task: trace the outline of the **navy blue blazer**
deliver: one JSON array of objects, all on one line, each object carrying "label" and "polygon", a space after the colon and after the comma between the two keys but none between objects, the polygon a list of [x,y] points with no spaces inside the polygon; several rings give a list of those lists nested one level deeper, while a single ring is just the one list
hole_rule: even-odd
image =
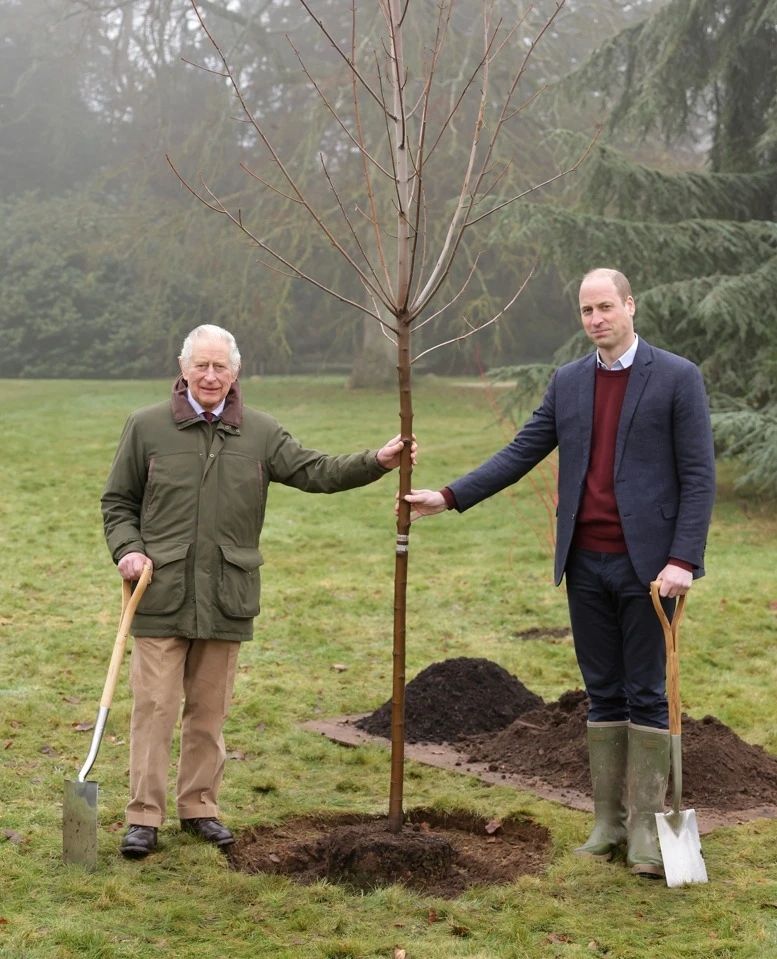
[{"label": "navy blue blazer", "polygon": [[[704,575],[704,553],[715,493],[715,462],[708,402],[700,370],[688,360],[650,345],[640,338],[624,398],[617,435],[614,468],[615,496],[629,556],[640,581],[648,586],[672,556],[695,566],[694,578]],[[595,352],[556,369],[540,405],[509,444],[473,471],[449,484],[460,513],[519,480],[558,446],[559,456],[555,583],[559,585],[566,566],[590,456],[596,362]]]}]

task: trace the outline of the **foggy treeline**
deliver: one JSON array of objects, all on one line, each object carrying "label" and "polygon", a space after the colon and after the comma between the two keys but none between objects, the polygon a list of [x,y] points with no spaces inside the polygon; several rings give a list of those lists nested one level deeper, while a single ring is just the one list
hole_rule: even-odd
[{"label": "foggy treeline", "polygon": [[[224,82],[184,61],[213,68],[213,54],[187,0],[0,0],[0,198],[4,228],[0,242],[0,323],[4,340],[0,376],[146,376],[170,372],[182,335],[196,323],[213,321],[238,334],[248,373],[350,368],[363,349],[364,321],[312,289],[264,268],[253,251],[181,188],[165,160],[166,152],[195,184],[203,180],[241,209],[260,232],[280,242],[299,262],[334,271],[343,269],[292,204],[278,205],[240,170],[240,161],[261,174],[266,158],[237,112]],[[323,203],[333,204],[320,175],[320,151],[334,170],[346,144],[303,72],[291,44],[334,101],[350,92],[347,72],[297,0],[201,0],[200,9],[240,77],[253,109],[267,124],[282,155]],[[532,59],[522,98],[548,88],[511,126],[505,146],[509,169],[501,185],[506,194],[549,176],[570,152],[551,134],[576,126],[589,136],[599,113],[572,103],[553,86],[583,61],[600,42],[657,5],[647,0],[625,4],[607,0],[570,0]],[[548,262],[504,321],[469,348],[438,352],[430,369],[467,371],[508,363],[547,359],[575,329],[574,308],[552,263]],[[472,323],[502,301],[537,254],[535,245],[493,233],[494,225],[473,239],[450,283],[454,288],[479,253],[478,271],[464,312]],[[479,2],[455,5],[448,43],[470,58],[481,22]],[[351,30],[350,3],[321,0],[315,10],[340,37]],[[554,3],[550,0],[526,17],[515,40],[518,52],[534,36]],[[378,5],[356,1],[362,44],[374,43]],[[422,22],[435,16],[435,0],[410,4],[408,15]],[[491,79],[496,90],[511,77],[516,58],[507,56],[499,65],[505,76]],[[435,189],[446,195],[446,165],[443,157],[434,175]],[[362,201],[355,181],[345,199],[353,207]],[[515,19],[515,4],[499,1],[500,14]],[[460,149],[467,150],[468,126],[462,122]],[[451,75],[444,82],[454,91],[462,77]],[[548,196],[565,203],[563,187]]]}]

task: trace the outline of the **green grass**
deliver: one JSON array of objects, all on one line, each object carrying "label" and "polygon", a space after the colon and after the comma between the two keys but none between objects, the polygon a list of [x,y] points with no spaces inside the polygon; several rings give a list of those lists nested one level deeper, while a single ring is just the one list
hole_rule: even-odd
[{"label": "green grass", "polygon": [[[504,886],[475,889],[453,902],[436,901],[397,887],[358,897],[328,883],[302,888],[282,878],[234,874],[216,852],[165,826],[160,853],[139,864],[126,862],[116,853],[125,802],[128,758],[126,666],[93,775],[100,783],[99,868],[93,875],[61,864],[61,786],[82,764],[90,735],[73,727],[94,718],[115,633],[121,586],[103,543],[98,496],[128,410],[166,397],[168,383],[41,382],[0,382],[3,453],[0,469],[0,955],[8,959],[147,959],[160,956],[296,959],[378,959],[404,946],[409,959],[546,959],[606,956],[612,959],[775,959],[777,955],[777,822],[763,820],[714,832],[704,842],[711,883],[677,892],[633,878],[623,869],[578,861],[569,850],[586,835],[587,816],[509,789],[412,763],[406,768],[405,805],[460,806],[490,817],[525,811],[552,830],[553,850],[548,872]],[[234,705],[225,731],[231,759],[221,797],[224,816],[236,829],[318,810],[386,811],[389,755],[377,747],[348,750],[299,729],[303,720],[371,710],[390,696],[394,479],[330,498],[273,487],[263,542],[263,609],[254,640],[242,649]],[[408,633],[408,677],[440,659],[466,654],[495,660],[548,700],[580,684],[571,646],[515,639],[517,630],[567,625],[564,595],[552,585],[546,514],[535,487],[527,481],[467,513],[416,523],[411,540]],[[715,715],[745,739],[777,753],[777,579],[777,523],[772,506],[735,495],[729,467],[721,471],[721,489],[708,551],[709,576],[694,588],[682,633],[683,699],[692,716]],[[398,402],[393,392],[348,393],[337,379],[272,378],[246,382],[247,402],[270,410],[307,444],[335,453],[376,445],[396,431]],[[430,378],[415,383],[416,432],[423,447],[414,485],[437,487],[490,453],[507,438],[481,388]]]}]

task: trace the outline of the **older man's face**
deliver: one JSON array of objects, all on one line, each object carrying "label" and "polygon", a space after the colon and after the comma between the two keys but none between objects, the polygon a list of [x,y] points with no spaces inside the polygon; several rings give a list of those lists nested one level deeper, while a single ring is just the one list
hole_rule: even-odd
[{"label": "older man's face", "polygon": [[229,345],[220,338],[201,336],[194,340],[192,355],[189,363],[180,362],[181,371],[188,384],[192,397],[207,411],[215,409],[226,396],[238,373],[230,367]]}]

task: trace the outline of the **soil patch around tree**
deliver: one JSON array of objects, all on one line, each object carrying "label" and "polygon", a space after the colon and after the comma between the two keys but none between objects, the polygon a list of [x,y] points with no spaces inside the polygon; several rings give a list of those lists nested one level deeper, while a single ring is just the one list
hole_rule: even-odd
[{"label": "soil patch around tree", "polygon": [[417,809],[406,812],[406,824],[398,835],[389,832],[386,818],[350,815],[295,818],[276,826],[256,827],[241,834],[228,852],[231,867],[242,872],[284,875],[306,885],[325,878],[362,892],[397,882],[435,897],[452,898],[472,887],[513,882],[520,875],[539,873],[547,864],[550,848],[549,830],[526,817],[519,816],[493,821],[465,812],[441,812],[429,809]]}]

